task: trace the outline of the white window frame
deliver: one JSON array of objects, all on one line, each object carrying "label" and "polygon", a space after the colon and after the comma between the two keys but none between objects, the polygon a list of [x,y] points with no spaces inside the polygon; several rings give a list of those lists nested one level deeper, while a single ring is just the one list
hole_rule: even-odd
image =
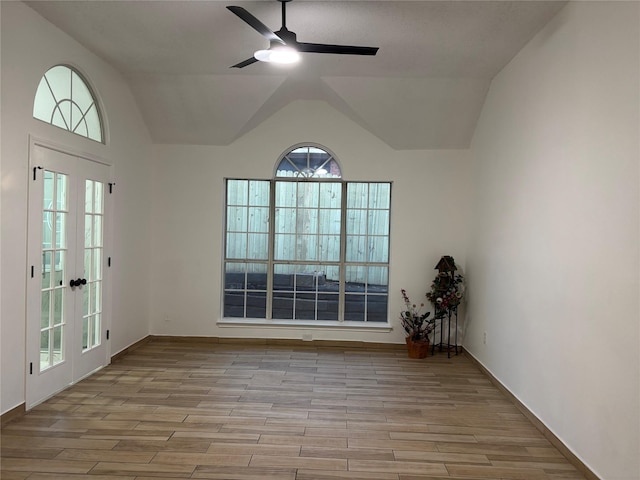
[{"label": "white window frame", "polygon": [[[33,113],[33,118],[90,140],[105,144],[105,134],[103,116],[97,97],[89,82],[76,68],[66,64],[58,64],[50,68],[45,72],[40,81],[34,96]],[[69,74],[68,86],[57,82],[52,85],[51,80],[59,73]],[[90,112],[97,123],[97,132],[90,128],[91,122],[87,122],[87,116]],[[54,71],[58,72],[49,79],[48,74]],[[87,104],[87,95],[92,100]],[[81,87],[74,92],[74,86]],[[86,127],[86,135],[81,128]]]},{"label": "white window frame", "polygon": [[[388,185],[389,191],[389,205],[384,209],[391,213],[391,196],[392,182],[365,181],[361,182],[350,182],[337,178],[324,179],[320,178],[287,178],[277,177],[269,180],[247,179],[224,179],[225,198],[224,249],[222,275],[221,320],[217,323],[231,325],[271,325],[329,327],[368,329],[390,329],[389,312],[389,243],[385,262],[360,261],[356,262],[346,260],[347,224],[347,189],[349,184]],[[340,257],[338,262],[326,262],[311,260],[275,260],[274,255],[274,247],[276,234],[274,226],[275,218],[275,191],[277,182],[340,183],[342,190],[340,211],[341,217],[340,246]],[[274,268],[275,264],[296,265],[331,265],[338,266],[340,273],[340,281],[338,299],[338,320],[307,320],[292,318],[286,319],[272,318],[272,300],[274,292]],[[228,224],[227,220],[228,202],[227,188],[228,182],[232,180],[269,182],[270,186],[268,249],[268,259],[227,258],[227,234]],[[267,272],[266,303],[265,307],[266,311],[265,318],[246,318],[247,294],[248,290],[246,280],[243,289],[233,290],[244,292],[245,298],[243,307],[245,316],[225,317],[225,293],[232,291],[226,288],[227,263],[250,264],[264,264]],[[364,306],[368,305],[368,298],[374,296],[385,297],[386,309],[384,321],[367,321],[365,306],[364,320],[345,320],[345,301],[352,294],[346,291],[345,273],[347,268],[353,266],[386,268],[386,292],[378,293],[364,292]],[[387,226],[386,238],[390,243],[390,219]]]}]

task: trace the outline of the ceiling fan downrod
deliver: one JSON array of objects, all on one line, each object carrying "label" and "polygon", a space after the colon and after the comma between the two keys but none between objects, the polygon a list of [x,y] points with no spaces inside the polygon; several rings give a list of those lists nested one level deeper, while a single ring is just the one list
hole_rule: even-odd
[{"label": "ceiling fan downrod", "polygon": [[278,0],[280,1],[282,5],[281,7],[282,29],[286,30],[286,3],[292,0]]}]

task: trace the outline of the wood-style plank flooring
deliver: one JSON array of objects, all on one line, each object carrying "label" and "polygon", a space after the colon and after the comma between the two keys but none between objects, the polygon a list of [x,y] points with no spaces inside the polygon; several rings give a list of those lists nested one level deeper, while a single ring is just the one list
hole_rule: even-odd
[{"label": "wood-style plank flooring", "polygon": [[445,353],[422,360],[410,360],[403,349],[375,349],[307,346],[176,343],[152,341],[2,427],[1,480],[101,480],[214,479],[237,480],[379,480],[510,479],[527,480],[584,478],[463,354],[449,359]]}]

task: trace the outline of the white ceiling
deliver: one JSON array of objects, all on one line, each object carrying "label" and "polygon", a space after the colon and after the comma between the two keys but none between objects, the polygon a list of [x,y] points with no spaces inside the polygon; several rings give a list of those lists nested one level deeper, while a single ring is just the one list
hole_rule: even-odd
[{"label": "white ceiling", "polygon": [[240,70],[228,67],[252,56],[254,50],[268,47],[268,41],[224,7],[239,4],[274,31],[280,28],[280,3],[274,0],[248,1],[92,1],[26,1],[29,6],[122,72],[129,83],[155,143],[227,145],[296,99],[322,99],[396,149],[467,148],[491,80],[566,2],[564,1],[317,1],[295,0],[287,4],[287,27],[298,34],[298,41],[372,46],[381,48],[376,56],[304,54],[302,63],[286,67],[257,63]]}]

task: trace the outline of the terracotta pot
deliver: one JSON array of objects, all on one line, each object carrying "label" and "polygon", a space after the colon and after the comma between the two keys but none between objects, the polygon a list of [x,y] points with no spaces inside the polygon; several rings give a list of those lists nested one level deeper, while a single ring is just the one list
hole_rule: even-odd
[{"label": "terracotta pot", "polygon": [[414,342],[410,337],[406,337],[407,348],[408,352],[408,357],[416,359],[426,358],[429,352],[430,344],[428,341],[422,341]]}]

